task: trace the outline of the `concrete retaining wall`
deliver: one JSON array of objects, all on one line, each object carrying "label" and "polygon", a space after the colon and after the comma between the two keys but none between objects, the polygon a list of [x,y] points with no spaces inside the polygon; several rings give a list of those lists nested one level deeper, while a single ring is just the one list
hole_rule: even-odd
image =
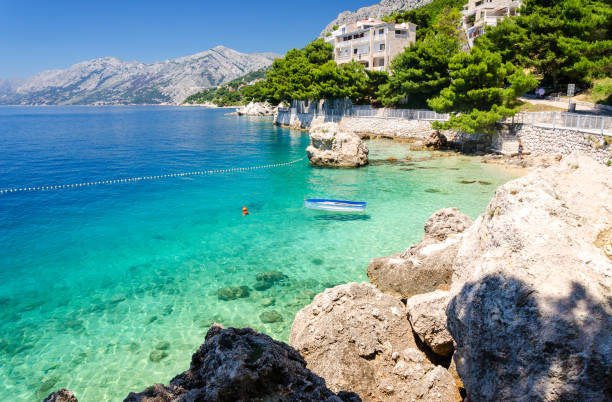
[{"label": "concrete retaining wall", "polygon": [[612,160],[612,137],[586,133],[569,129],[556,129],[532,126],[525,124],[500,124],[496,134],[492,140],[492,147],[505,155],[518,152],[518,141],[522,141],[525,151],[534,154],[557,154],[568,155],[575,151],[579,151],[589,155],[600,162],[605,163]]},{"label": "concrete retaining wall", "polygon": [[[414,141],[424,140],[434,132],[430,121],[401,118],[392,118],[320,115],[293,113],[289,111],[279,111],[275,117],[275,124],[296,129],[307,130],[316,125],[327,122],[334,122],[339,124],[343,129],[353,132],[363,138],[370,138],[375,137]],[[484,151],[490,146],[490,135],[477,135],[461,134],[451,130],[446,130],[442,132],[451,146],[461,151],[469,152]]]}]

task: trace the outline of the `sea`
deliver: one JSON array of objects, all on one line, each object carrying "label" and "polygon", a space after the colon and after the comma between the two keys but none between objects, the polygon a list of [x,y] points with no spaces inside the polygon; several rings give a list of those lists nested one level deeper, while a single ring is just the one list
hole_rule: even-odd
[{"label": "sea", "polygon": [[[274,126],[270,118],[228,116],[223,109],[159,106],[125,106],[117,107],[0,107],[0,190],[61,186],[82,183],[99,183],[58,189],[0,193],[0,401],[39,401],[58,388],[72,389],[80,401],[118,401],[155,383],[167,383],[175,375],[189,368],[190,359],[213,323],[236,327],[251,327],[281,341],[288,341],[294,315],[324,289],[344,283],[368,281],[366,269],[370,259],[403,251],[422,237],[424,221],[436,210],[454,205],[473,219],[482,213],[498,186],[518,176],[517,172],[481,162],[477,157],[410,150],[409,145],[387,140],[368,140],[371,164],[361,169],[323,169],[310,167],[304,151],[309,142],[308,133]],[[304,198],[333,198],[368,202],[365,214],[332,213],[304,209]]]}]

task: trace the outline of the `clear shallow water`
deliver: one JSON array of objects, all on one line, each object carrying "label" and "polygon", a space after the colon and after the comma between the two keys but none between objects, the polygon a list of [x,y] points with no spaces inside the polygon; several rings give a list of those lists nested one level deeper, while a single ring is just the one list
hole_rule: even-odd
[{"label": "clear shallow water", "polygon": [[[440,207],[455,206],[473,218],[482,212],[497,187],[516,175],[500,167],[480,164],[477,159],[456,156],[428,158],[429,153],[409,151],[405,145],[388,141],[370,141],[372,166],[357,170],[310,169],[306,160],[290,167],[211,176],[202,176],[44,192],[0,195],[0,400],[34,401],[63,386],[74,390],[80,401],[122,400],[129,391],[139,391],[156,382],[166,382],[188,367],[191,354],[199,346],[210,323],[219,322],[227,326],[250,326],[286,342],[294,314],[324,288],[350,281],[367,281],[366,268],[370,258],[402,251],[421,237],[424,220]],[[85,181],[287,162],[302,157],[309,138],[305,133],[273,127],[270,120],[229,117],[221,110],[162,107],[92,107],[32,108],[0,107],[0,188],[75,183]],[[328,197],[369,201],[366,215],[337,215],[302,209],[302,199]],[[281,271],[287,279],[263,291],[253,290],[257,272]],[[249,297],[228,301],[220,300],[217,292],[221,287],[250,286]],[[283,322],[264,324],[259,314],[273,310],[281,315]],[[241,208],[247,205],[252,215],[243,218]]]}]

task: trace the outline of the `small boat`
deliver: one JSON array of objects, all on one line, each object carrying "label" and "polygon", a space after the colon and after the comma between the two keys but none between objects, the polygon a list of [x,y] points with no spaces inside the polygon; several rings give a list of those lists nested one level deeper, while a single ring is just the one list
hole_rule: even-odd
[{"label": "small boat", "polygon": [[306,208],[319,210],[341,212],[364,212],[366,207],[366,202],[352,201],[339,200],[325,199],[305,199],[304,204]]}]

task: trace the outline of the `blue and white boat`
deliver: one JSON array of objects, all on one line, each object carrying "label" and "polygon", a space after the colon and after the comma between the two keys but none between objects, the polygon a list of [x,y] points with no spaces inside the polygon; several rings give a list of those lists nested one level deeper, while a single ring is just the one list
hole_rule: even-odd
[{"label": "blue and white boat", "polygon": [[343,212],[364,212],[366,207],[367,202],[353,201],[338,200],[328,199],[305,199],[304,204],[306,208],[326,211]]}]

